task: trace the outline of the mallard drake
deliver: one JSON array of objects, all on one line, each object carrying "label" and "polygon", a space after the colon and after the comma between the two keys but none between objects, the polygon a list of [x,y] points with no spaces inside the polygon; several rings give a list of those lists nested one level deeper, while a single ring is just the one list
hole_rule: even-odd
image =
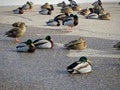
[{"label": "mallard drake", "polygon": [[53,48],[53,42],[51,38],[51,36],[46,36],[46,37],[42,39],[38,39],[34,41],[33,42],[37,49],[49,49]]},{"label": "mallard drake", "polygon": [[97,19],[98,18],[98,14],[94,13],[94,9],[93,8],[89,8],[90,12],[91,13],[87,15],[86,18],[89,19]]},{"label": "mallard drake", "polygon": [[48,22],[45,23],[49,26],[60,26],[60,24],[59,20],[50,19]]},{"label": "mallard drake", "polygon": [[62,24],[71,28],[72,30],[72,27],[78,25],[78,16],[76,15],[71,14],[70,17],[64,20],[63,20]]},{"label": "mallard drake", "polygon": [[16,47],[16,51],[19,52],[31,52],[31,53],[35,51],[36,49],[36,48],[31,39],[29,39],[25,42],[23,42],[19,43]]},{"label": "mallard drake", "polygon": [[11,25],[14,27],[20,27],[20,26],[22,23],[25,24],[24,22],[16,22]]},{"label": "mallard drake", "polygon": [[85,8],[87,9],[83,9],[78,12],[78,14],[85,16],[87,16],[90,12],[89,8]]},{"label": "mallard drake", "polygon": [[50,9],[41,9],[43,10],[39,11],[40,14],[45,15],[51,15],[51,13],[52,13]]},{"label": "mallard drake", "polygon": [[80,57],[79,61],[77,61],[73,63],[67,67],[67,71],[71,74],[75,74],[84,73],[88,73],[92,71],[91,61],[87,59],[87,58],[83,56],[84,57]]},{"label": "mallard drake", "polygon": [[13,11],[14,14],[23,14],[24,12],[22,8],[20,7],[14,10]]},{"label": "mallard drake", "polygon": [[106,14],[101,15],[100,14],[99,19],[104,20],[110,20],[112,17],[110,13],[106,13]]},{"label": "mallard drake", "polygon": [[8,37],[15,38],[16,42],[19,42],[18,37],[22,36],[22,34],[23,36],[26,31],[26,28],[25,23],[21,23],[19,27],[15,27],[12,29],[11,29],[4,34]]},{"label": "mallard drake", "polygon": [[98,19],[98,14],[94,13],[91,13],[85,17],[88,19]]},{"label": "mallard drake", "polygon": [[70,49],[81,50],[86,49],[87,45],[85,40],[82,38],[77,39],[79,40],[75,40],[70,42],[66,44],[64,44],[64,47],[68,48],[66,49]]},{"label": "mallard drake", "polygon": [[21,7],[24,11],[28,11],[33,9],[33,3],[28,1],[27,0],[26,4],[25,4]]},{"label": "mallard drake", "polygon": [[115,48],[119,50],[120,50],[120,42],[119,42],[113,46]]}]

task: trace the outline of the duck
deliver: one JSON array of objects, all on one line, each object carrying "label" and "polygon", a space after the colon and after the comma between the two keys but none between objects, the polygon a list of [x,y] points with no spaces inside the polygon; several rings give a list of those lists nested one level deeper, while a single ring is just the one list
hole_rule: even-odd
[{"label": "duck", "polygon": [[48,4],[50,3],[46,3],[40,7],[42,8],[40,9],[47,9],[54,10],[54,9],[53,5]]},{"label": "duck", "polygon": [[51,19],[45,23],[49,26],[60,26],[60,21],[59,20]]},{"label": "duck", "polygon": [[76,11],[80,11],[81,9],[82,8],[78,5],[71,8],[73,9],[71,10]]},{"label": "duck", "polygon": [[119,50],[120,50],[120,42],[119,42],[113,46],[115,48]]},{"label": "duck", "polygon": [[23,14],[24,12],[22,8],[20,7],[14,10],[13,11],[14,14]]},{"label": "duck", "polygon": [[45,15],[51,15],[51,13],[52,13],[50,9],[41,9],[43,10],[39,11],[40,14]]},{"label": "duck", "polygon": [[33,9],[33,3],[28,1],[27,0],[26,4],[24,4],[21,8],[25,11],[29,11]]},{"label": "duck", "polygon": [[94,13],[94,9],[93,8],[89,8],[90,12],[91,13],[87,15],[86,18],[89,19],[98,19],[98,14]]},{"label": "duck", "polygon": [[68,19],[63,20],[62,24],[65,26],[68,26],[70,31],[71,30],[73,29],[71,28],[78,25],[78,16],[76,15],[71,14],[70,17],[66,18]]},{"label": "duck", "polygon": [[70,43],[64,44],[64,48],[65,47],[68,49],[81,50],[87,49],[86,48],[87,46],[86,41],[82,38],[77,39],[79,40],[75,40],[68,42]]},{"label": "duck", "polygon": [[15,38],[16,43],[20,42],[19,41],[18,37],[20,37],[24,35],[26,31],[26,27],[25,23],[21,23],[19,27],[15,27],[6,32],[5,33],[6,36],[11,38]]},{"label": "duck", "polygon": [[41,39],[37,39],[33,41],[34,44],[37,49],[52,49],[53,47],[53,42],[51,38],[51,36],[47,35],[49,36],[44,37],[46,38]]},{"label": "duck", "polygon": [[16,51],[19,52],[30,52],[31,53],[35,51],[36,49],[36,48],[31,39],[28,39],[26,42],[22,42],[17,44],[16,47]]},{"label": "duck", "polygon": [[80,57],[79,61],[76,61],[71,64],[72,65],[67,66],[67,72],[71,74],[84,74],[92,72],[92,65],[90,60],[88,59],[86,58],[88,57],[83,56],[81,57]]},{"label": "duck", "polygon": [[107,14],[99,15],[99,19],[102,20],[110,20],[112,17],[110,13],[105,13]]},{"label": "duck", "polygon": [[65,7],[61,9],[61,13],[65,13],[70,14],[68,13],[73,13],[73,11],[71,7]]},{"label": "duck", "polygon": [[87,16],[90,12],[89,8],[85,8],[87,9],[83,9],[79,11],[78,10],[78,14],[85,16]]}]

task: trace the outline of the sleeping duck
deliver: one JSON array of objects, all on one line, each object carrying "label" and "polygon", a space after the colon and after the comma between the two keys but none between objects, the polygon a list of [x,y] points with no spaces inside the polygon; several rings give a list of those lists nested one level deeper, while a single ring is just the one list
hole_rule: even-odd
[{"label": "sleeping duck", "polygon": [[33,40],[29,39],[25,42],[22,42],[17,45],[16,47],[16,51],[19,52],[31,52],[31,53],[35,51],[36,50],[35,46],[32,41]]},{"label": "sleeping duck", "polygon": [[90,12],[91,13],[87,15],[86,18],[89,19],[98,19],[98,14],[94,13],[94,9],[93,8],[89,8]]},{"label": "sleeping duck", "polygon": [[18,37],[19,37],[23,36],[26,31],[26,27],[25,23],[21,23],[19,27],[15,27],[12,29],[11,29],[4,34],[8,37],[15,38],[16,42],[19,42]]},{"label": "sleeping duck", "polygon": [[70,14],[68,13],[73,13],[73,11],[71,7],[65,7],[61,9],[61,13],[65,13]]},{"label": "sleeping duck", "polygon": [[53,5],[48,4],[50,3],[46,3],[40,7],[42,8],[40,9],[47,9],[54,10],[54,9]]},{"label": "sleeping duck", "polygon": [[31,2],[26,2],[26,4],[25,4],[21,7],[24,11],[28,11],[33,9],[33,3]]},{"label": "sleeping duck", "polygon": [[34,41],[33,42],[36,48],[39,49],[49,49],[53,48],[53,42],[51,38],[51,36],[46,36],[46,37],[42,39],[38,39]]},{"label": "sleeping duck", "polygon": [[22,8],[20,7],[14,10],[13,11],[14,14],[23,14],[24,12]]},{"label": "sleeping duck", "polygon": [[51,13],[52,13],[50,9],[41,9],[43,10],[39,11],[40,14],[45,15],[51,15]]},{"label": "sleeping duck", "polygon": [[77,25],[78,25],[78,16],[76,15],[71,14],[70,17],[64,20],[63,20],[62,24],[66,26],[70,27],[70,29],[73,29],[71,28]]},{"label": "sleeping duck", "polygon": [[119,50],[120,50],[120,42],[119,42],[113,46],[115,48]]},{"label": "sleeping duck", "polygon": [[60,26],[60,24],[59,20],[50,19],[50,20],[45,23],[49,26]]},{"label": "sleeping duck", "polygon": [[85,8],[87,9],[83,9],[78,12],[78,14],[85,16],[87,16],[90,12],[89,8]]},{"label": "sleeping duck", "polygon": [[88,73],[92,71],[91,61],[87,59],[87,58],[83,56],[83,57],[80,58],[79,61],[77,61],[73,63],[67,67],[67,71],[71,74],[79,74],[82,73],[80,74],[84,73]]},{"label": "sleeping duck", "polygon": [[101,15],[100,14],[99,19],[104,20],[110,20],[112,17],[110,13],[106,13],[106,14]]},{"label": "sleeping duck", "polygon": [[76,11],[80,11],[81,9],[82,8],[78,5],[71,8],[73,9],[71,10]]},{"label": "sleeping duck", "polygon": [[68,48],[66,49],[70,49],[81,50],[86,49],[87,45],[84,39],[82,38],[77,39],[79,40],[75,40],[70,42],[66,44],[64,44],[64,47]]}]

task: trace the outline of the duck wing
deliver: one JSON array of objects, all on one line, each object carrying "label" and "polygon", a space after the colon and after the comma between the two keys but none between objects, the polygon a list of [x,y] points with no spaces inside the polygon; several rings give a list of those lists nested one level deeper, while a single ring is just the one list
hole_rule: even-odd
[{"label": "duck wing", "polygon": [[75,62],[73,63],[67,67],[67,70],[71,70],[75,68],[73,67],[75,67],[80,63],[77,62]]},{"label": "duck wing", "polygon": [[75,44],[77,41],[78,43],[78,40],[74,40],[66,44],[64,44],[65,47]]},{"label": "duck wing", "polygon": [[44,39],[35,39],[37,40],[33,41],[33,43],[37,43],[39,41]]},{"label": "duck wing", "polygon": [[48,41],[43,39],[38,39],[33,42],[35,45],[36,46],[40,46],[45,44],[49,42]]},{"label": "duck wing", "polygon": [[70,15],[67,14],[61,14],[57,15],[54,19],[55,20],[63,20]]},{"label": "duck wing", "polygon": [[20,28],[14,28],[5,33],[6,36],[7,34],[7,37],[17,37],[20,32],[21,34],[21,32]]}]

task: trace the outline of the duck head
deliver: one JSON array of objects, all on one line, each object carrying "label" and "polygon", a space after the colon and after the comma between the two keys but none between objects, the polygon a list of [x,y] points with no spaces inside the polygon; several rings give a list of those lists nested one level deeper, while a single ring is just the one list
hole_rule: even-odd
[{"label": "duck head", "polygon": [[29,39],[25,42],[28,46],[29,45],[28,53],[29,52],[34,52],[36,50],[35,46],[32,41],[33,40]]},{"label": "duck head", "polygon": [[29,38],[26,42],[27,45],[31,44],[32,42],[31,38],[30,40]]},{"label": "duck head", "polygon": [[51,39],[51,35],[50,37],[49,35],[45,37],[45,39],[50,41]]},{"label": "duck head", "polygon": [[29,45],[35,46],[34,45],[31,39],[29,39],[25,42],[28,46]]},{"label": "duck head", "polygon": [[72,16],[76,19],[78,19],[78,16],[76,15]]},{"label": "duck head", "polygon": [[81,56],[83,57],[80,57],[79,61],[82,62],[87,62],[87,58],[85,56]]}]

